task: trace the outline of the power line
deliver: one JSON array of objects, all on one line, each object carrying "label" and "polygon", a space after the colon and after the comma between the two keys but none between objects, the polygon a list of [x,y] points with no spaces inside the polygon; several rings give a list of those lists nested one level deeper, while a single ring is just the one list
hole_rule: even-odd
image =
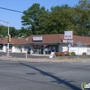
[{"label": "power line", "polygon": [[23,12],[11,9],[0,7],[0,9],[8,10],[11,11],[20,13],[24,13]]}]

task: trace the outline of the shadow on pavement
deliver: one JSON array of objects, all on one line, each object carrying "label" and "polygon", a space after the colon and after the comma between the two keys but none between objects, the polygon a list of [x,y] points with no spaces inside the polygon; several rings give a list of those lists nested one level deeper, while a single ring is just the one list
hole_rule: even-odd
[{"label": "shadow on pavement", "polygon": [[69,82],[59,78],[53,75],[39,69],[30,65],[25,64],[20,62],[20,64],[33,69],[40,72],[42,75],[48,76],[56,80],[59,85],[61,83],[67,86],[73,90],[82,90],[80,88],[74,85]]}]

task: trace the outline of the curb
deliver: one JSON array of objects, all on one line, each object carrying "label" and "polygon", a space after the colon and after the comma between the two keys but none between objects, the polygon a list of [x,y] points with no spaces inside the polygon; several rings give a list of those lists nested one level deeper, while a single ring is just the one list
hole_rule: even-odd
[{"label": "curb", "polygon": [[0,57],[1,60],[6,60],[19,61],[24,61],[37,62],[90,62],[90,60],[88,59],[83,59],[73,58],[75,59],[71,58],[70,59],[66,58],[62,59],[55,58],[49,59],[51,58],[19,58],[11,57],[7,57],[3,56],[5,57]]}]

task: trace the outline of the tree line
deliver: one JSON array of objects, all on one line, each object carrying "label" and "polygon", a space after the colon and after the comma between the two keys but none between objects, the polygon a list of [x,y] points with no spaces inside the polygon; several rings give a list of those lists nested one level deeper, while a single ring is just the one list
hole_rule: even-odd
[{"label": "tree line", "polygon": [[[21,22],[23,26],[19,30],[15,29],[15,27],[10,27],[10,32],[11,36],[15,38],[20,37],[27,37],[31,35],[49,34],[64,34],[64,31],[71,30],[73,31],[74,35],[86,36],[90,36],[90,0],[79,0],[78,4],[73,7],[68,6],[67,4],[65,5],[58,6],[52,7],[51,6],[50,10],[44,8],[46,7],[42,6],[41,8],[40,4],[36,3],[35,3],[27,9],[28,10],[23,11],[23,16],[21,17],[22,21]],[[0,24],[0,35],[3,35],[5,37],[7,34],[7,27],[5,26],[1,26]]]}]

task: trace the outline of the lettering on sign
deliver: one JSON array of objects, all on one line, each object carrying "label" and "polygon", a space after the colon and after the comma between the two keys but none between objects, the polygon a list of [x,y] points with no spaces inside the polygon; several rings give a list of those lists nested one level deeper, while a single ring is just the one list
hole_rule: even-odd
[{"label": "lettering on sign", "polygon": [[73,31],[64,31],[64,39],[72,39],[73,37]]},{"label": "lettering on sign", "polygon": [[43,37],[41,36],[34,36],[33,39],[33,41],[42,41],[43,39]]}]

